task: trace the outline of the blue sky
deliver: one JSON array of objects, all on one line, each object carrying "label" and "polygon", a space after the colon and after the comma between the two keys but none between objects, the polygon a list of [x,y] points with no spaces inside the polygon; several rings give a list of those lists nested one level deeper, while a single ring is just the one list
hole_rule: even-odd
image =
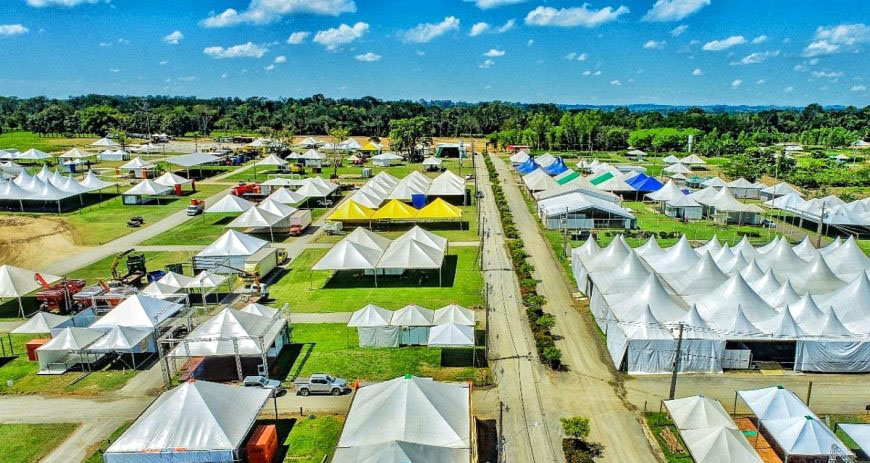
[{"label": "blue sky", "polygon": [[767,104],[800,105],[811,103],[870,105],[870,6],[866,0],[590,0],[431,0],[5,0],[0,18],[1,94],[24,96],[43,95],[58,97],[88,93],[223,96],[301,97],[319,93],[332,97],[373,96],[388,99],[439,99],[604,104],[654,103],[667,104]]}]

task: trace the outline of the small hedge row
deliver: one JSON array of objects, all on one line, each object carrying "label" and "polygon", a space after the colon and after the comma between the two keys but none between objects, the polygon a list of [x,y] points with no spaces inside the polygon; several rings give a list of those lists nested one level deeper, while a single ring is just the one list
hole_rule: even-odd
[{"label": "small hedge row", "polygon": [[540,361],[551,368],[557,370],[562,368],[561,358],[562,354],[555,344],[555,338],[551,331],[555,321],[553,316],[544,312],[543,308],[546,303],[546,297],[537,293],[538,280],[533,277],[534,266],[526,260],[529,256],[525,250],[507,203],[503,190],[497,180],[499,176],[490,158],[484,157],[491,182],[494,197],[501,219],[515,273],[519,281],[522,300],[525,307]]},{"label": "small hedge row", "polygon": [[[603,236],[608,237],[613,237],[623,233],[625,238],[634,238],[647,239],[654,236],[658,239],[677,239],[682,236],[682,232],[674,231],[662,231],[628,230],[623,231],[609,231],[603,232]],[[759,238],[762,236],[760,232],[756,231],[749,231],[747,232],[741,232],[740,235],[745,235],[750,238]]]}]

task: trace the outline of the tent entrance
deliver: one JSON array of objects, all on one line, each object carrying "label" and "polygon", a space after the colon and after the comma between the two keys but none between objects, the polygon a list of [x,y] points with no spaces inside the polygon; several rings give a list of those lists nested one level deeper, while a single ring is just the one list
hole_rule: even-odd
[{"label": "tent entrance", "polygon": [[760,362],[772,362],[781,364],[784,368],[792,368],[795,362],[796,346],[797,342],[788,340],[776,340],[774,341],[728,341],[726,344],[726,349],[737,349],[750,350],[753,364],[757,364]]}]

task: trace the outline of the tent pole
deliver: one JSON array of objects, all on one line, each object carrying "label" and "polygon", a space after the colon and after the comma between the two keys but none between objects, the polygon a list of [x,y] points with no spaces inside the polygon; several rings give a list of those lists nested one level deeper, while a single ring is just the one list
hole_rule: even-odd
[{"label": "tent pole", "polygon": [[19,310],[20,314],[20,318],[25,318],[24,310],[21,296],[18,296]]}]

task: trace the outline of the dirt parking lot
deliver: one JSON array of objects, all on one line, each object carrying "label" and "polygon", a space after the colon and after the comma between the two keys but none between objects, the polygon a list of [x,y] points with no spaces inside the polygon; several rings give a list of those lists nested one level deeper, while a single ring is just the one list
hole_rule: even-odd
[{"label": "dirt parking lot", "polygon": [[18,216],[0,216],[0,263],[30,268],[43,268],[47,265],[79,252],[85,248],[77,245],[76,231],[61,219],[53,218]]}]

